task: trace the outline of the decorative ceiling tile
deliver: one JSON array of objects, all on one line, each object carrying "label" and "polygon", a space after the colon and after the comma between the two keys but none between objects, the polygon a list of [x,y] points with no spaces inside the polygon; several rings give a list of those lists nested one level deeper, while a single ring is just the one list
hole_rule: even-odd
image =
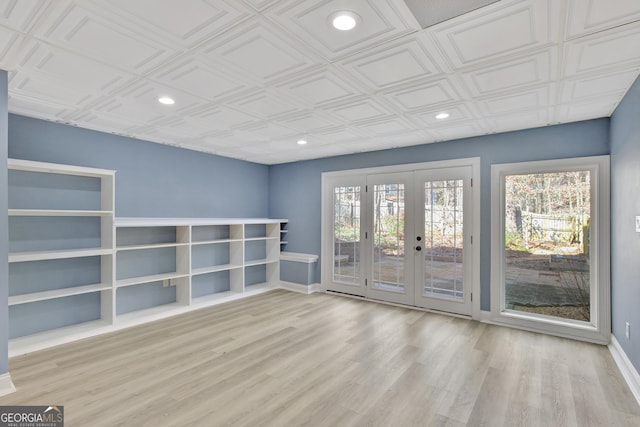
[{"label": "decorative ceiling tile", "polygon": [[592,98],[578,102],[574,102],[570,104],[562,104],[557,106],[555,116],[557,122],[564,123],[603,117],[607,117],[611,116],[622,97],[621,95],[609,95],[596,98]]},{"label": "decorative ceiling tile", "polygon": [[[37,18],[46,8],[50,2],[42,0],[18,1],[14,0],[0,0],[0,25],[4,26],[8,28],[22,32],[28,32],[34,24]],[[63,3],[61,0],[59,3]]]},{"label": "decorative ceiling tile", "polygon": [[291,79],[277,86],[298,102],[306,104],[312,107],[316,107],[328,104],[346,101],[351,98],[359,96],[363,93],[353,86],[348,80],[341,76],[332,67],[321,71],[306,75],[303,77]]},{"label": "decorative ceiling tile", "polygon": [[492,132],[504,132],[523,129],[523,128],[530,128],[544,126],[550,123],[550,115],[548,109],[540,109],[536,110],[532,109],[528,111],[524,111],[514,114],[501,115],[492,117],[487,120],[487,123]]},{"label": "decorative ceiling tile", "polygon": [[384,118],[394,114],[372,98],[365,98],[354,102],[344,103],[326,108],[323,110],[331,113],[342,120],[349,123],[353,123]]},{"label": "decorative ceiling tile", "polygon": [[118,89],[132,82],[135,76],[122,71],[105,65],[87,58],[72,54],[71,52],[38,42],[35,42],[28,51],[23,62],[19,65],[19,69],[25,69],[25,73],[31,75],[36,74],[58,85],[63,86],[72,82],[73,90],[83,91],[87,95],[101,96],[108,95]]},{"label": "decorative ceiling tile", "polygon": [[530,1],[508,1],[490,5],[437,26],[433,27],[432,34],[443,49],[454,67],[458,68],[493,59],[518,54],[547,46],[554,41],[554,35],[556,31],[555,13],[558,2],[550,0],[534,0]]},{"label": "decorative ceiling tile", "polygon": [[[429,130],[435,127],[444,127],[457,128],[459,122],[462,122],[472,120],[476,118],[469,106],[462,104],[458,104],[442,108],[434,109],[429,109],[409,114],[407,116],[417,123],[427,126]],[[436,115],[444,112],[448,113],[449,117],[443,120],[436,119]]]},{"label": "decorative ceiling tile", "polygon": [[[174,117],[182,111],[195,108],[202,105],[202,101],[185,93],[181,93],[174,89],[168,88],[150,81],[141,80],[119,91],[111,98],[94,106],[92,110],[127,119],[139,123],[146,124]],[[161,96],[169,95],[175,98],[177,104],[170,106],[161,104],[156,100]]]},{"label": "decorative ceiling tile", "polygon": [[474,68],[461,76],[474,96],[479,96],[506,91],[523,91],[528,87],[551,83],[555,76],[556,50],[552,48],[540,51],[535,54],[523,56],[498,63],[494,63],[486,67]]},{"label": "decorative ceiling tile", "polygon": [[193,47],[204,39],[208,39],[227,30],[238,23],[251,17],[250,11],[237,1],[223,0],[133,0],[109,0],[108,3],[101,0],[90,0],[94,10],[113,15],[113,18],[134,29],[143,26],[150,32],[154,32],[160,40],[166,39],[169,43],[187,47]]},{"label": "decorative ceiling tile", "polygon": [[[335,60],[411,33],[417,29],[411,25],[415,23],[404,3],[396,1],[376,0],[351,0],[347,2],[343,0],[298,0],[286,2],[280,8],[268,12],[267,16],[279,24],[284,29],[294,34],[322,54],[326,59]],[[335,13],[346,9],[355,13],[359,16],[359,23],[353,31],[345,32],[337,30],[331,26],[329,17]]]},{"label": "decorative ceiling tile", "polygon": [[507,114],[523,110],[529,111],[544,108],[551,103],[550,92],[552,90],[550,86],[543,86],[521,92],[511,93],[505,95],[486,97],[480,99],[476,102],[484,114],[491,116],[501,114]]},{"label": "decorative ceiling tile", "polygon": [[564,76],[570,76],[580,73],[604,70],[613,67],[627,68],[640,64],[640,22],[634,23],[570,41],[565,44],[565,63]]},{"label": "decorative ceiling tile", "polygon": [[190,94],[199,97],[212,101],[217,101],[221,99],[238,93],[248,88],[247,84],[221,72],[193,58],[188,58],[174,65],[173,67],[164,69],[154,74],[151,78],[168,87],[173,87]]},{"label": "decorative ceiling tile", "polygon": [[640,66],[632,69],[586,75],[581,77],[568,79],[563,83],[562,102],[569,103],[587,98],[605,96],[609,94],[616,94],[623,96],[627,91],[637,77],[640,72]]},{"label": "decorative ceiling tile", "polygon": [[390,135],[395,135],[414,131],[419,127],[402,117],[391,117],[358,124],[358,128],[365,132],[371,136],[375,136],[386,137]]},{"label": "decorative ceiling tile", "polygon": [[567,40],[588,34],[634,22],[640,20],[640,2],[636,0],[568,0],[567,27]]},{"label": "decorative ceiling tile", "polygon": [[427,108],[436,105],[447,104],[459,102],[460,98],[452,83],[447,78],[442,80],[419,83],[383,92],[385,98],[389,100],[402,109],[402,111],[410,111]]},{"label": "decorative ceiling tile", "polygon": [[389,43],[383,47],[376,49],[370,50],[342,62],[344,67],[374,90],[378,91],[390,87],[409,83],[413,81],[436,77],[442,74],[443,70],[446,66],[438,53],[428,39],[424,33],[404,37],[398,42]]},{"label": "decorative ceiling tile", "polygon": [[279,124],[290,128],[302,133],[311,133],[328,128],[331,128],[341,124],[339,122],[333,121],[323,116],[316,112],[306,112],[295,116],[278,119]]},{"label": "decorative ceiling tile", "polygon": [[245,111],[251,114],[264,119],[272,119],[284,115],[289,115],[298,111],[300,107],[286,99],[286,98],[277,94],[275,90],[268,90],[264,89],[226,101],[226,104],[242,111]]},{"label": "decorative ceiling tile", "polygon": [[216,64],[224,64],[234,67],[235,72],[249,75],[261,83],[277,80],[285,76],[314,68],[317,68],[317,60],[309,56],[301,47],[286,39],[277,28],[270,24],[266,20],[256,18],[236,28],[202,49],[202,56]]},{"label": "decorative ceiling tile", "polygon": [[164,46],[150,39],[147,34],[133,31],[122,26],[115,20],[108,20],[75,4],[73,4],[59,13],[47,16],[37,28],[35,36],[62,48],[72,50],[77,54],[89,57],[123,70],[134,73],[143,73],[171,59],[176,54]]},{"label": "decorative ceiling tile", "polygon": [[64,114],[68,112],[71,106],[45,100],[39,97],[32,97],[28,95],[24,95],[19,92],[12,91],[9,97],[9,101],[11,104],[11,113],[49,120],[59,120]]}]

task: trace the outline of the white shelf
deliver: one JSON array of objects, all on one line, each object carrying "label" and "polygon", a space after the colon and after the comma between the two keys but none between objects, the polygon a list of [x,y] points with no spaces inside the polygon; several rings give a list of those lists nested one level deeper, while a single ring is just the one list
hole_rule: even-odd
[{"label": "white shelf", "polygon": [[135,245],[119,246],[115,248],[117,252],[137,250],[152,249],[165,248],[185,246],[189,246],[189,243],[177,243],[174,242],[170,243],[149,244],[141,245]]},{"label": "white shelf", "polygon": [[242,239],[213,239],[215,240],[194,241],[190,244],[193,246],[204,245],[215,244],[230,243],[237,242],[241,242],[244,240]]},{"label": "white shelf", "polygon": [[137,227],[160,226],[187,226],[228,225],[270,224],[287,223],[287,219],[253,218],[165,218],[148,218],[124,217],[115,219],[115,227]]},{"label": "white shelf", "polygon": [[215,272],[224,271],[242,268],[244,265],[227,264],[223,264],[225,265],[221,265],[192,269],[192,275],[201,275]]},{"label": "white shelf", "polygon": [[142,276],[124,279],[116,280],[116,287],[119,288],[154,282],[181,278],[188,277],[188,274],[181,273],[175,272],[167,273],[152,275]]},{"label": "white shelf", "polygon": [[51,330],[9,340],[9,357],[14,357],[54,346],[67,343],[105,333],[110,332],[114,329],[108,322],[101,320],[96,320]]},{"label": "white shelf", "polygon": [[83,217],[90,216],[108,216],[113,214],[113,211],[90,210],[62,210],[40,209],[9,209],[8,214],[10,216],[49,216],[60,217],[83,216]]},{"label": "white shelf", "polygon": [[185,312],[190,311],[189,307],[176,302],[171,303],[131,312],[123,314],[117,315],[114,323],[119,329],[123,326],[131,326],[161,319]]},{"label": "white shelf", "polygon": [[209,294],[198,297],[193,298],[192,305],[197,306],[208,306],[232,300],[237,299],[244,296],[243,293],[236,292],[230,291],[224,291],[216,293]]},{"label": "white shelf", "polygon": [[263,237],[255,237],[245,238],[244,240],[245,242],[254,241],[261,241],[274,240],[278,240],[279,242],[279,237],[261,236]]},{"label": "white shelf", "polygon": [[113,289],[112,288],[111,284],[107,284],[101,283],[102,284],[97,284],[71,287],[67,288],[44,291],[13,296],[9,296],[8,305],[10,306],[45,300],[69,296],[77,295]]},{"label": "white shelf", "polygon": [[108,255],[113,255],[113,250],[109,248],[108,249],[102,248],[89,248],[87,249],[73,249],[63,250],[41,251],[18,252],[10,253],[8,258],[9,263],[32,261],[51,260],[73,258]]},{"label": "white shelf", "polygon": [[244,267],[247,267],[259,265],[264,265],[272,263],[276,263],[279,262],[279,259],[262,259],[258,260],[244,261]]},{"label": "white shelf", "polygon": [[317,262],[319,258],[318,255],[310,254],[299,253],[285,252],[280,252],[280,260],[296,262],[305,263],[309,264]]},{"label": "white shelf", "polygon": [[74,175],[94,177],[110,177],[114,176],[116,171],[94,168],[68,165],[52,163],[48,163],[32,161],[16,159],[8,159],[7,164],[9,170],[19,170],[35,172],[69,175]]}]

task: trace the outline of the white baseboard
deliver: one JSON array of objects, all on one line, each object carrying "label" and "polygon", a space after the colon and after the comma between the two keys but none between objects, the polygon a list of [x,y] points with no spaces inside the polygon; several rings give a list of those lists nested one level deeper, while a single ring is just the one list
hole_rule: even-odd
[{"label": "white baseboard", "polygon": [[610,352],[612,356],[638,403],[640,404],[640,375],[618,342],[614,335],[611,335],[611,340],[608,346]]},{"label": "white baseboard", "polygon": [[291,291],[296,292],[307,294],[311,294],[320,291],[320,284],[304,285],[290,282],[280,281],[279,288]]},{"label": "white baseboard", "polygon": [[16,391],[16,389],[12,381],[11,377],[9,373],[5,373],[5,374],[0,375],[0,396],[2,396],[10,394]]}]

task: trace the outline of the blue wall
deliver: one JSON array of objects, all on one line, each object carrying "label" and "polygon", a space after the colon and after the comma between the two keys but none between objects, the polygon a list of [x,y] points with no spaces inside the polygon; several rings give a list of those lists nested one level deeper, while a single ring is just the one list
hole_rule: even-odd
[{"label": "blue wall", "polygon": [[[617,108],[611,119],[611,264],[612,286],[612,332],[637,370],[640,371],[640,264],[639,260],[640,248],[640,233],[635,233],[635,216],[640,214],[640,78],[638,78]],[[630,340],[627,340],[625,333],[625,324],[628,320],[630,324]]]},{"label": "blue wall", "polygon": [[256,164],[138,140],[15,115],[9,115],[9,157],[22,159],[93,167],[116,170],[116,217],[266,217],[268,213],[268,167]]},{"label": "blue wall", "polygon": [[[331,171],[472,157],[481,157],[481,309],[490,310],[490,174],[492,164],[499,163],[555,159],[609,154],[609,118],[519,131],[411,147],[278,165],[271,167],[269,182],[269,213],[271,217],[289,218],[289,227],[287,251],[321,255],[321,173]],[[320,282],[320,261],[317,268],[315,281]]]},{"label": "blue wall", "polygon": [[[8,189],[7,169],[8,125],[7,119],[8,109],[8,75],[6,71],[0,70],[0,171],[4,171],[0,175],[0,260],[7,260],[8,254],[8,213],[7,215],[8,201],[7,197]],[[8,264],[4,261],[0,263],[0,376],[8,371]]]}]

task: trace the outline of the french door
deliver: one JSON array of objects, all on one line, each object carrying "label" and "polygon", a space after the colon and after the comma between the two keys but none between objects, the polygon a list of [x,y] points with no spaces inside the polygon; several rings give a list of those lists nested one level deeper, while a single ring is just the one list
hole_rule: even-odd
[{"label": "french door", "polygon": [[323,244],[325,257],[323,276],[329,278],[325,283],[326,289],[374,299],[467,315],[471,314],[471,289],[472,275],[470,250],[471,240],[471,166],[411,170],[403,172],[350,174],[332,177],[325,182],[325,215]]}]

